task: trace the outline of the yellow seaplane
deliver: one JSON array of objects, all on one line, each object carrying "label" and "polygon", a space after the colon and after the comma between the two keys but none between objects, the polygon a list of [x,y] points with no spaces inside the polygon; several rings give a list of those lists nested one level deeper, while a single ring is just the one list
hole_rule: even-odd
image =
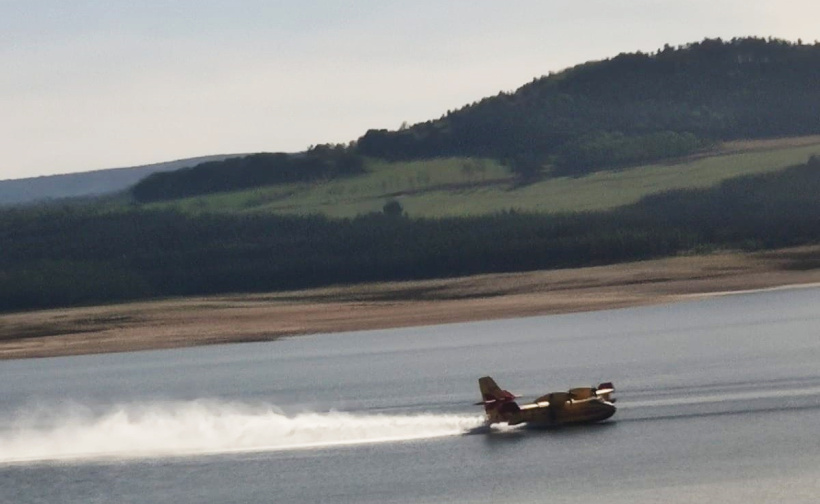
[{"label": "yellow seaplane", "polygon": [[536,427],[555,427],[574,424],[594,423],[609,419],[616,411],[615,400],[611,396],[615,390],[611,382],[602,383],[595,387],[585,387],[573,388],[566,392],[556,392],[543,395],[531,403],[519,405],[515,402],[516,396],[506,390],[501,389],[491,377],[486,376],[479,379],[479,385],[483,400],[475,404],[484,406],[487,418],[487,424],[504,423],[510,425],[525,424]]}]

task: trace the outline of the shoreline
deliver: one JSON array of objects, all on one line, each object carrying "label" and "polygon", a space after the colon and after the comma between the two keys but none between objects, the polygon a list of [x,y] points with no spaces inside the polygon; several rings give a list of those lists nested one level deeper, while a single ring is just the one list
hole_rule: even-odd
[{"label": "shoreline", "polygon": [[459,278],[340,286],[290,292],[228,295],[135,302],[111,305],[47,310],[0,315],[0,360],[166,349],[215,344],[268,341],[299,335],[382,329],[613,309],[675,302],[713,296],[748,293],[763,290],[820,286],[820,245],[753,253],[725,252],[574,269],[479,275]]}]

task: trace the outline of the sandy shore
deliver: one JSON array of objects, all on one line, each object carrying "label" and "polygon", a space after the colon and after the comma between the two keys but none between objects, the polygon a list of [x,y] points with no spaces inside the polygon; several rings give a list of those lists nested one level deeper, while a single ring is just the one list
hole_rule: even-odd
[{"label": "sandy shore", "polygon": [[214,296],[19,313],[0,316],[0,359],[28,358],[170,348],[209,344],[274,340],[281,337],[304,334],[401,327],[548,314],[576,312],[673,302],[695,296],[705,296],[728,292],[820,283],[820,245],[755,254],[721,253],[579,269],[484,275],[454,279],[347,286],[282,293]]}]

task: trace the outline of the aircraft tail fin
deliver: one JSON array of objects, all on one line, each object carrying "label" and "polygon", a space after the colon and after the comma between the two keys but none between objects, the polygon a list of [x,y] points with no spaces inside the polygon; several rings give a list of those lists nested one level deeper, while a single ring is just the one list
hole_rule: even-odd
[{"label": "aircraft tail fin", "polygon": [[478,405],[483,405],[490,423],[509,421],[509,415],[520,412],[520,408],[514,400],[516,396],[508,391],[500,388],[491,377],[486,376],[479,379],[479,385],[482,397],[482,401],[475,404]]}]

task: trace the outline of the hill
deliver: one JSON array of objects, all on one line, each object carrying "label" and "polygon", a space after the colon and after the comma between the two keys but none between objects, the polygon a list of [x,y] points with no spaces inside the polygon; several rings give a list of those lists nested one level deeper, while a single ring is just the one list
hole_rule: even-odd
[{"label": "hill", "polygon": [[46,176],[0,181],[0,206],[5,206],[68,198],[101,196],[125,191],[145,177],[153,173],[173,171],[210,161],[220,161],[237,155],[211,155],[140,166],[99,170],[77,173]]},{"label": "hill", "polygon": [[[259,200],[283,201],[290,194],[305,194],[304,188],[361,176],[362,171],[378,172],[383,194],[406,195],[439,183],[445,191],[459,169],[469,178],[486,182],[512,179],[517,186],[555,177],[582,177],[589,174],[668,162],[673,159],[709,155],[727,141],[802,136],[820,134],[820,95],[815,88],[820,80],[820,43],[806,45],[773,39],[743,38],[726,41],[709,39],[675,48],[667,46],[652,54],[638,53],[622,54],[606,60],[590,62],[535,80],[512,93],[501,93],[448,113],[440,118],[392,131],[372,129],[350,145],[317,146],[299,157],[285,154],[259,154],[242,160],[208,163],[187,170],[158,174],[140,182],[131,192],[138,202],[152,202],[277,185],[276,194],[259,194]],[[345,211],[322,210],[326,214],[349,215],[353,208],[373,210],[374,203],[353,204]],[[335,195],[315,196],[327,203],[338,199]],[[434,159],[451,159],[447,162],[406,164]],[[301,210],[304,205],[285,202],[281,205]],[[341,190],[359,183],[338,183]]]},{"label": "hill", "polygon": [[[725,249],[757,250],[813,244],[820,242],[820,143],[817,108],[820,96],[815,89],[818,47],[757,38],[728,41],[706,41],[649,55],[635,54],[587,64],[535,81],[513,94],[490,98],[434,121],[393,132],[376,133],[390,149],[374,153],[368,135],[351,145],[319,146],[299,154],[258,154],[148,176],[131,190],[134,201],[76,201],[0,210],[0,311],[6,311],[173,296],[278,291],[363,282],[425,279],[599,265]],[[435,123],[438,137],[424,134]],[[541,142],[555,133],[560,142]]]},{"label": "hill", "polygon": [[459,156],[490,158],[506,162],[521,175],[532,175],[549,166],[556,173],[573,175],[689,154],[719,141],[816,134],[820,133],[820,93],[816,92],[820,76],[820,43],[806,45],[773,39],[741,38],[726,41],[709,39],[675,48],[667,46],[653,54],[639,53],[622,54],[607,60],[582,64],[561,72],[534,80],[515,91],[487,98],[432,120],[394,131],[370,130],[356,142],[359,154],[393,160]]}]

